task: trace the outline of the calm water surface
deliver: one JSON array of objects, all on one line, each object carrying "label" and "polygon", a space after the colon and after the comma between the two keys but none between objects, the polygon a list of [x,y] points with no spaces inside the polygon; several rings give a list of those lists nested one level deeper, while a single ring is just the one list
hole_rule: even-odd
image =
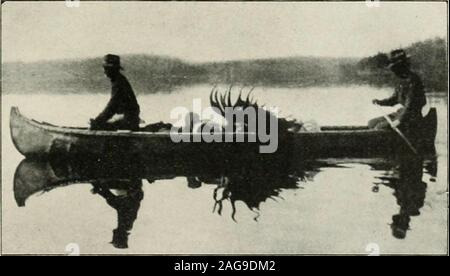
[{"label": "calm water surface", "polygon": [[[10,94],[2,96],[2,132],[3,252],[8,253],[65,253],[69,243],[78,243],[81,253],[364,253],[375,243],[381,253],[447,253],[447,209],[448,203],[447,182],[447,96],[431,95],[428,100],[430,105],[438,108],[437,163],[427,163],[422,172],[422,165],[408,168],[411,177],[401,178],[402,167],[396,162],[378,159],[368,160],[323,160],[309,164],[289,164],[293,167],[283,172],[275,165],[269,166],[263,171],[230,171],[225,175],[218,169],[202,169],[171,174],[170,169],[151,166],[132,176],[128,175],[119,181],[99,181],[94,165],[87,163],[76,166],[72,164],[24,161],[18,169],[23,158],[15,149],[9,136],[9,108],[17,105],[25,116],[60,125],[83,126],[103,108],[108,99],[108,94],[88,95],[48,95],[44,93],[29,95]],[[381,114],[379,110],[370,104],[372,98],[382,98],[392,93],[389,89],[377,89],[363,86],[328,88],[261,88],[254,90],[258,102],[279,107],[282,115],[304,120],[314,120],[321,125],[360,125]],[[171,94],[138,95],[143,117],[147,122],[161,121],[170,122],[170,110],[175,106],[192,107],[192,98],[202,98],[204,106],[208,105],[209,85],[179,89]],[[118,215],[122,228],[129,228],[128,249],[117,249],[110,243],[113,238],[113,229],[118,228]],[[407,229],[405,239],[399,239],[393,236],[391,225]],[[17,177],[21,179],[21,185],[13,186],[15,170]],[[54,188],[58,181],[70,185]],[[121,243],[120,233],[116,233],[116,245]],[[108,184],[118,188],[111,195]]]}]

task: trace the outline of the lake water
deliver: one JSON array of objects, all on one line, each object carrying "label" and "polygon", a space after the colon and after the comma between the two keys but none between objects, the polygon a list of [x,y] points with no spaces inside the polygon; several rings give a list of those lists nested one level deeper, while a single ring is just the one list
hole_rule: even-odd
[{"label": "lake water", "polygon": [[[46,253],[67,254],[74,243],[81,253],[269,253],[297,254],[310,253],[349,253],[368,254],[372,249],[382,254],[397,253],[430,253],[441,254],[447,252],[448,179],[447,172],[447,94],[429,94],[428,103],[438,109],[437,158],[437,173],[425,168],[414,184],[406,185],[394,177],[397,165],[384,160],[327,160],[302,169],[301,176],[271,176],[270,171],[262,177],[253,171],[252,179],[218,175],[207,181],[208,172],[203,170],[197,178],[187,178],[176,174],[169,176],[147,174],[140,185],[126,191],[129,200],[125,203],[129,220],[134,221],[128,237],[128,249],[116,249],[110,242],[117,225],[117,212],[107,200],[109,194],[101,189],[91,192],[93,185],[86,183],[78,183],[33,194],[26,200],[25,207],[19,207],[16,200],[18,191],[13,188],[14,173],[23,158],[14,147],[9,136],[9,111],[12,106],[18,106],[21,112],[28,117],[58,125],[83,126],[103,108],[109,98],[108,94],[89,95],[85,94],[55,95],[40,94],[24,95],[10,93],[2,95],[2,247],[4,253]],[[393,91],[365,86],[350,87],[278,88],[257,88],[253,93],[258,102],[279,108],[281,115],[303,120],[314,120],[320,125],[363,125],[371,118],[381,115],[380,110],[371,104],[371,99],[387,97]],[[184,87],[170,93],[138,95],[142,117],[147,122],[170,121],[170,110],[176,106],[192,108],[192,98],[201,98],[204,107],[208,106],[211,86]],[[397,216],[410,219],[404,240],[394,237],[391,227]],[[39,178],[56,178],[47,174],[49,163],[24,164],[35,169],[31,182]],[[242,188],[222,185],[238,178]],[[221,214],[215,201],[221,197]],[[261,182],[260,190],[254,180]],[[393,108],[384,108],[388,113]]]}]

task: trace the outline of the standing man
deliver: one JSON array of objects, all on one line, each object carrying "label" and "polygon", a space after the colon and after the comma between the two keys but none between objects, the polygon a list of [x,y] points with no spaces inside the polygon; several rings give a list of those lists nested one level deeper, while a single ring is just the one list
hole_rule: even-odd
[{"label": "standing man", "polygon": [[[388,68],[398,77],[399,81],[394,93],[391,97],[381,100],[374,99],[373,103],[377,105],[386,106],[393,106],[397,104],[404,105],[398,111],[389,115],[389,116],[393,121],[393,126],[398,127],[407,132],[416,129],[422,118],[421,110],[426,103],[426,99],[423,85],[419,76],[410,70],[410,64],[409,57],[403,49],[398,49],[391,52],[388,64]],[[368,124],[370,128],[384,129],[390,127],[389,123],[382,117],[381,117],[370,120]]]},{"label": "standing man", "polygon": [[104,58],[103,66],[105,75],[111,80],[112,89],[111,92],[111,97],[106,107],[95,119],[91,119],[91,129],[96,130],[116,130],[120,129],[129,130],[138,130],[140,120],[139,116],[140,110],[139,106],[132,88],[126,77],[119,71],[123,69],[120,64],[120,57],[116,55],[108,54]]}]

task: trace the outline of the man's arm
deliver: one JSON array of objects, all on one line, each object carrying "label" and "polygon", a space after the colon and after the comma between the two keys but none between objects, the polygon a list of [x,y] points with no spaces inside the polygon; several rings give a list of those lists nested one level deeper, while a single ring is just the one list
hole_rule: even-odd
[{"label": "man's arm", "polygon": [[374,100],[374,103],[379,105],[382,106],[393,106],[398,103],[397,89],[396,89],[392,96],[381,100]]},{"label": "man's arm", "polygon": [[104,109],[94,120],[99,123],[101,123],[105,122],[111,118],[116,112],[116,107],[119,100],[118,96],[119,94],[117,90],[115,94],[114,92],[113,95]]}]

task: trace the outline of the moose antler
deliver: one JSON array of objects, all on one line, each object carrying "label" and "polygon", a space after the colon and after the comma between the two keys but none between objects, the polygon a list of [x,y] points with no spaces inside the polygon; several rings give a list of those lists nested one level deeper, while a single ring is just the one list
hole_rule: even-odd
[{"label": "moose antler", "polygon": [[233,85],[230,85],[227,91],[223,94],[219,93],[217,86],[214,86],[210,94],[210,105],[215,108],[219,110],[221,115],[225,117],[225,108],[229,107],[234,108],[239,107],[244,109],[251,106],[255,108],[259,108],[257,102],[253,102],[253,97],[250,99],[251,94],[255,88],[253,87],[250,89],[245,100],[242,99],[242,94],[243,88],[240,89],[238,98],[234,104],[232,104],[231,97],[232,89]]}]

